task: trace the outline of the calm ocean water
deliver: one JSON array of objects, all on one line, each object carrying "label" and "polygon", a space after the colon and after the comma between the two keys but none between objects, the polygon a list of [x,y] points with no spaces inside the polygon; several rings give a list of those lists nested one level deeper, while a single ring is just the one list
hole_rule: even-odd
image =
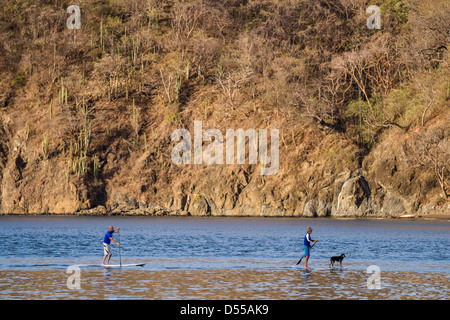
[{"label": "calm ocean water", "polygon": [[[304,288],[310,289],[308,299],[450,299],[450,223],[446,221],[350,220],[277,218],[121,217],[105,217],[1,216],[0,221],[0,299],[304,299]],[[103,256],[102,240],[109,224],[120,228],[121,258],[123,263],[145,263],[145,267],[135,267],[119,269],[106,269],[99,267],[80,267],[80,289],[71,289],[66,285],[71,273],[67,273],[68,266],[82,264],[100,264]],[[320,240],[311,251],[310,271],[303,270],[303,264],[293,267],[303,254],[302,241],[307,226],[313,227],[312,239]],[[345,253],[344,268],[329,268],[329,257]],[[376,274],[367,272],[368,266],[377,266],[379,285],[376,289],[368,288],[368,279]],[[112,264],[119,263],[118,247],[112,243],[113,251]]]}]

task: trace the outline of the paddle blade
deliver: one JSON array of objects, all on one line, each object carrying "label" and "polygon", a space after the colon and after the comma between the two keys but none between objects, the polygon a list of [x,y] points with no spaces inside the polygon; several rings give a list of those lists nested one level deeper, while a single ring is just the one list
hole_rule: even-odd
[{"label": "paddle blade", "polygon": [[298,262],[297,261],[296,265],[300,264],[304,256],[302,256]]}]

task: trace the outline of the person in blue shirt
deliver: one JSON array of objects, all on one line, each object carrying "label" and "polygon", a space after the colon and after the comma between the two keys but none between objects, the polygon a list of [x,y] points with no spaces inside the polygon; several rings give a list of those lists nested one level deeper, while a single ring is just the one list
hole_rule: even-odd
[{"label": "person in blue shirt", "polygon": [[120,228],[116,229],[115,231],[113,226],[109,226],[108,230],[105,235],[103,243],[104,255],[102,262],[102,266],[104,263],[106,258],[108,257],[106,264],[107,265],[108,265],[111,257],[112,256],[111,245],[110,246],[111,241],[118,245],[120,245],[120,243],[115,241],[112,237],[113,233],[115,233],[119,232]]},{"label": "person in blue shirt", "polygon": [[313,240],[311,237],[311,233],[313,229],[311,227],[307,227],[307,232],[304,238],[303,245],[304,254],[305,258],[305,269],[308,269],[308,260],[310,256],[310,249],[311,245],[313,242],[317,242],[319,240]]}]

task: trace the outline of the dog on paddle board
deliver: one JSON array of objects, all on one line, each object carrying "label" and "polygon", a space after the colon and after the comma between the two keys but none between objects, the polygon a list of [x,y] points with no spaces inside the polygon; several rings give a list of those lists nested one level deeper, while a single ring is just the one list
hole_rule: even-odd
[{"label": "dog on paddle board", "polygon": [[346,254],[342,254],[339,256],[334,256],[330,258],[330,267],[334,267],[334,263],[339,262],[340,264],[341,269],[342,267],[342,260],[344,259],[345,255]]}]

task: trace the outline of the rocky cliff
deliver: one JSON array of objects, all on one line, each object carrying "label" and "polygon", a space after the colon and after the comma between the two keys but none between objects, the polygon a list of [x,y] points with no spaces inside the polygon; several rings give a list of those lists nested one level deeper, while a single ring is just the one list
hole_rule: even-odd
[{"label": "rocky cliff", "polygon": [[[88,1],[81,8],[81,30],[66,27],[67,14],[65,3],[7,1],[0,16],[0,75],[0,213],[5,214],[99,214],[331,217],[382,217],[450,215],[449,159],[450,87],[448,62],[446,12],[450,12],[448,4],[436,0],[428,7],[415,1],[393,1],[383,5],[383,30],[367,30],[364,1],[336,1],[331,7],[327,1],[186,1],[134,1],[124,3]],[[237,154],[227,164],[225,157],[227,129],[278,131],[279,167],[275,174],[263,175],[261,169],[268,166],[259,156],[254,164],[250,160],[252,146],[261,156],[260,134],[255,141],[245,138],[245,163],[239,165]],[[173,132],[182,129],[190,133],[194,144],[194,121],[202,121],[202,133],[215,132],[215,140],[202,139],[200,153],[223,152],[223,164],[194,163],[194,150],[189,164],[175,164],[171,155],[178,142],[172,139]],[[412,6],[422,6],[423,14]]]},{"label": "rocky cliff", "polygon": [[[155,154],[148,151],[128,154],[117,164],[114,160],[116,156],[105,156],[100,163],[100,177],[93,179],[80,179],[67,173],[66,165],[55,159],[41,159],[21,136],[4,129],[3,134],[11,138],[2,144],[2,174],[1,195],[2,213],[31,214],[51,213],[58,214],[101,214],[181,215],[220,216],[346,217],[397,217],[406,215],[421,216],[434,213],[449,214],[448,202],[442,195],[433,172],[419,168],[411,168],[406,160],[401,140],[405,138],[403,132],[394,130],[369,154],[364,158],[361,167],[352,151],[353,145],[343,146],[324,161],[321,152],[331,152],[336,137],[327,140],[328,133],[315,128],[314,135],[322,136],[321,142],[306,151],[301,141],[291,153],[280,148],[280,171],[272,176],[260,176],[260,165],[175,165],[165,161],[155,162]],[[303,162],[298,163],[294,155],[309,154]]]}]

